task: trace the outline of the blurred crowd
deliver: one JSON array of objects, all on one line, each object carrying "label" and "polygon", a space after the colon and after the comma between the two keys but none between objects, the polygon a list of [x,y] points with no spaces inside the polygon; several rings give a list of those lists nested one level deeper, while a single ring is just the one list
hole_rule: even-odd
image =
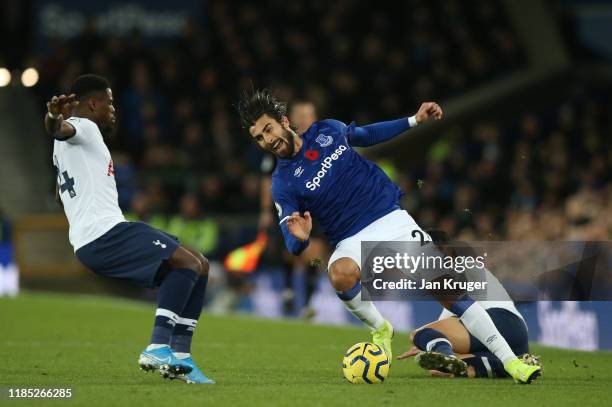
[{"label": "blurred crowd", "polygon": [[[270,1],[264,9],[255,2],[209,2],[205,21],[186,24],[182,38],[152,43],[135,31],[130,37],[99,36],[93,20],[77,38],[67,41],[56,39],[39,58],[41,81],[38,87],[42,107],[49,95],[67,92],[74,77],[89,71],[108,77],[112,84],[121,127],[109,143],[113,154],[121,206],[132,219],[142,219],[179,236],[214,258],[246,240],[250,232],[224,230],[219,215],[256,215],[260,207],[260,151],[239,124],[234,105],[242,90],[265,86],[275,89],[280,99],[313,101],[321,118],[332,117],[361,124],[408,115],[424,100],[444,100],[523,67],[526,60],[499,2],[453,0],[437,4],[421,1],[372,8],[365,3],[342,0],[331,3],[318,0],[307,2]],[[526,114],[517,124],[483,123],[457,129],[457,134],[437,142],[426,159],[410,168],[385,166],[406,193],[402,205],[425,227],[442,229],[455,239],[542,239],[610,237],[611,224],[604,214],[611,206],[609,136],[609,100],[586,89],[579,89],[565,102],[549,111]]]},{"label": "blurred crowd", "polygon": [[425,163],[421,163],[410,172],[400,175],[399,182],[404,191],[419,191],[405,195],[403,206],[411,212],[422,226],[440,229],[459,240],[607,240],[612,238],[612,163],[612,109],[611,86],[592,86],[573,84],[565,99],[543,110],[527,113],[514,122],[483,122],[453,130],[458,133],[434,145]]},{"label": "blurred crowd", "polygon": [[364,123],[405,115],[425,99],[449,97],[521,66],[523,61],[515,36],[498,5],[485,1],[470,2],[448,1],[440,7],[421,1],[372,9],[368,4],[343,0],[331,3],[322,1],[292,2],[270,1],[264,9],[255,2],[210,2],[206,22],[187,24],[182,38],[152,44],[136,32],[127,38],[98,35],[92,20],[82,34],[70,41],[56,40],[40,61],[42,99],[54,93],[67,91],[72,80],[81,73],[91,71],[108,77],[113,85],[121,126],[112,146],[118,162],[118,180],[122,186],[122,207],[127,208],[136,189],[145,189],[160,211],[177,211],[182,192],[196,193],[206,212],[253,212],[257,210],[257,172],[261,155],[239,126],[234,105],[241,92],[252,87],[268,86],[277,90],[280,97],[289,100],[299,97],[313,101],[323,116]]}]

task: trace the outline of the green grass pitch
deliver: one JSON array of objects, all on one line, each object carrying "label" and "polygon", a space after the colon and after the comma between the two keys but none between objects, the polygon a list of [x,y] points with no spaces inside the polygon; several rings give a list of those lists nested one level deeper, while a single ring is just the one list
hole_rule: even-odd
[{"label": "green grass pitch", "polygon": [[[533,346],[532,352],[541,355],[544,365],[543,377],[531,386],[518,385],[509,380],[480,380],[430,378],[411,361],[394,361],[388,380],[382,385],[352,385],[344,380],[341,370],[342,355],[351,344],[371,338],[365,329],[321,326],[291,321],[270,321],[246,317],[220,317],[203,315],[197,329],[193,351],[196,361],[218,384],[210,386],[187,385],[181,382],[164,380],[157,374],[141,372],[136,365],[138,354],[148,341],[153,319],[154,306],[121,300],[84,296],[69,296],[26,293],[14,299],[0,298],[0,387],[47,387],[71,387],[75,393],[69,405],[105,405],[156,406],[192,405],[263,406],[277,405],[364,406],[532,406],[612,405],[612,352],[578,352]],[[19,405],[64,404],[59,401],[24,400],[10,401],[5,398],[0,405]],[[395,354],[408,349],[407,334],[398,334],[394,341]]]}]

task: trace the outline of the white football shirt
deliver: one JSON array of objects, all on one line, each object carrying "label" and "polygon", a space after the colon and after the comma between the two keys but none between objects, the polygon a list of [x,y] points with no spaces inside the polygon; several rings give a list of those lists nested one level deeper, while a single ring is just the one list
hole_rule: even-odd
[{"label": "white football shirt", "polygon": [[112,158],[101,133],[97,125],[89,119],[76,117],[66,119],[76,130],[74,136],[62,141],[54,140],[53,157],[54,164],[58,172],[57,179],[59,192],[69,224],[69,239],[75,251],[101,236],[119,223],[126,221],[119,206]]}]

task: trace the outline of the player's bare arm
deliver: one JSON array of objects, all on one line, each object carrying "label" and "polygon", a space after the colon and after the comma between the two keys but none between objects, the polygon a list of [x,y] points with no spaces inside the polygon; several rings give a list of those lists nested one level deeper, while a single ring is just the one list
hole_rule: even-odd
[{"label": "player's bare arm", "polygon": [[302,242],[308,240],[310,233],[312,229],[312,220],[310,212],[306,211],[303,217],[297,212],[293,212],[287,221],[287,226],[289,231],[294,237]]},{"label": "player's bare arm", "polygon": [[53,96],[47,104],[48,111],[45,117],[45,128],[48,134],[55,137],[57,139],[63,139],[68,138],[74,135],[75,131],[74,127],[64,120],[64,117],[69,115],[79,103],[76,99],[76,94],[67,95]]}]

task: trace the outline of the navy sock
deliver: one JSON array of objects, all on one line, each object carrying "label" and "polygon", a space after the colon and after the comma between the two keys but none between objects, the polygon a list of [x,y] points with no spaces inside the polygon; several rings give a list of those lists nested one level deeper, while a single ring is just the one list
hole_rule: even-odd
[{"label": "navy sock", "polygon": [[198,274],[194,271],[187,269],[176,269],[169,272],[161,282],[158,292],[158,298],[155,322],[151,339],[151,344],[169,344],[176,323],[179,319],[179,315],[182,313],[189,298]]},{"label": "navy sock", "polygon": [[431,328],[425,328],[416,332],[413,341],[414,345],[423,351],[432,351],[441,353],[450,356],[454,355],[451,344],[447,337],[440,332]]},{"label": "navy sock", "polygon": [[176,352],[191,353],[191,344],[195,328],[203,307],[208,278],[208,274],[202,274],[196,281],[191,294],[179,319],[175,327],[171,340],[171,347]]},{"label": "navy sock", "polygon": [[471,357],[463,359],[468,365],[474,367],[475,371],[477,377],[499,378],[508,377],[508,375],[504,368],[503,364],[500,359],[490,352],[477,352]]}]

